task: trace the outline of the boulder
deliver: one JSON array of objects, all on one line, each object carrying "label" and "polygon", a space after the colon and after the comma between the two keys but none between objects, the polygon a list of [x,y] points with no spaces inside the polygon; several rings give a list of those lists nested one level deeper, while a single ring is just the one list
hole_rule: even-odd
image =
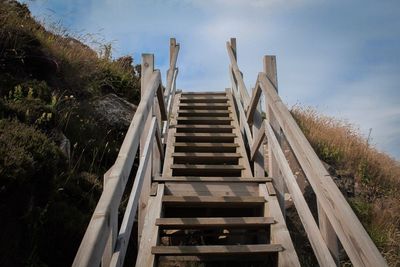
[{"label": "boulder", "polygon": [[125,129],[129,126],[135,112],[137,108],[137,106],[114,94],[108,94],[92,101],[92,106],[94,110],[96,118],[109,126],[113,128],[120,129]]}]

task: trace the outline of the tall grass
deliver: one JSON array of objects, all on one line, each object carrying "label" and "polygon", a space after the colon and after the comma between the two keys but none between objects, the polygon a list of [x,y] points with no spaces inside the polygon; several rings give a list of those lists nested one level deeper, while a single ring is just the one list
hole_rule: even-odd
[{"label": "tall grass", "polygon": [[291,109],[292,114],[319,157],[334,167],[338,175],[349,177],[355,180],[355,196],[348,200],[353,209],[377,246],[388,262],[390,266],[400,266],[400,163],[388,155],[377,150],[370,142],[369,138],[362,136],[356,128],[350,123],[327,116],[322,115],[312,108],[303,108],[296,106]]}]

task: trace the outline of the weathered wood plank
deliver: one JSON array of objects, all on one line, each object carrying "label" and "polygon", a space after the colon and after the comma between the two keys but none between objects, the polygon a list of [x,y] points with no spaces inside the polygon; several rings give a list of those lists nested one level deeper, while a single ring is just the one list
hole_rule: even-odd
[{"label": "weathered wood plank", "polygon": [[218,245],[206,246],[160,246],[152,247],[151,252],[158,255],[205,255],[237,255],[241,254],[243,255],[276,253],[282,251],[282,246],[278,244],[266,244],[264,245],[240,245],[222,246]]},{"label": "weathered wood plank", "polygon": [[248,182],[249,183],[243,182],[239,183],[235,182],[230,183],[226,182],[205,182],[201,183],[195,182],[165,182],[166,191],[169,194],[179,196],[258,196],[258,183]]},{"label": "weathered wood plank", "polygon": [[232,204],[232,205],[236,203],[245,205],[252,204],[261,204],[265,203],[265,198],[258,196],[184,196],[168,195],[164,195],[162,199],[163,203],[167,205],[177,205],[182,204],[187,205],[191,205],[194,203],[200,204],[201,203],[205,205],[219,204],[223,203]]},{"label": "weathered wood plank", "polygon": [[154,136],[156,129],[156,119],[157,118],[153,117],[149,131],[146,140],[144,147],[144,150],[140,158],[140,163],[138,168],[136,174],[133,186],[128,201],[118,236],[116,247],[114,252],[110,266],[122,266],[125,258],[126,252],[131,234],[132,228],[136,214],[142,189],[142,186],[144,182],[147,166],[149,165]]},{"label": "weathered wood plank", "polygon": [[271,225],[271,241],[274,245],[276,243],[282,245],[283,249],[279,254],[278,259],[278,266],[283,267],[289,266],[300,267],[300,263],[292,242],[289,232],[286,225],[285,220],[282,213],[276,196],[268,195],[268,191],[265,184],[259,184],[259,194],[264,197],[267,202],[265,211],[264,216],[268,216],[272,217],[276,220],[275,224]]},{"label": "weathered wood plank", "polygon": [[277,163],[290,193],[296,208],[314,252],[320,266],[336,266],[336,265],[323,239],[316,223],[305,199],[290,168],[290,167],[270,125],[266,125],[269,143],[277,160]]},{"label": "weathered wood plank", "polygon": [[188,182],[235,182],[239,183],[243,182],[248,183],[248,182],[261,183],[271,181],[271,178],[265,177],[213,177],[193,176],[174,176],[170,177],[158,177],[154,178],[154,181],[162,182],[165,181],[173,182],[174,181],[179,182],[177,181]]},{"label": "weathered wood plank", "polygon": [[206,218],[205,216],[200,218],[160,218],[156,220],[156,225],[161,227],[163,229],[185,229],[210,228],[215,228],[219,227],[228,228],[253,228],[257,227],[259,228],[263,227],[264,228],[269,225],[275,223],[274,219],[271,217],[220,217],[222,218],[214,217]]},{"label": "weathered wood plank", "polygon": [[255,88],[254,88],[252,97],[250,102],[249,107],[247,111],[247,120],[248,124],[252,124],[253,123],[254,115],[255,111],[257,110],[258,104],[259,103],[262,91],[257,81]]},{"label": "weathered wood plank", "polygon": [[263,143],[265,136],[266,136],[265,131],[264,121],[263,121],[257,134],[253,140],[253,143],[251,144],[250,151],[250,159],[253,160],[256,154],[260,147]]},{"label": "weathered wood plank", "polygon": [[[233,119],[232,124],[234,126],[233,133],[237,134],[236,142],[239,146],[238,149],[242,156],[239,161],[239,164],[244,165],[245,169],[242,174],[244,176],[251,177],[253,176],[245,147],[243,136],[240,131],[239,128],[239,121],[234,107],[235,105],[234,99],[230,89],[226,89],[226,93],[228,97],[230,105],[229,110],[230,108],[232,119]],[[251,140],[251,136],[247,138],[249,139],[247,140]]]},{"label": "weathered wood plank", "polygon": [[134,161],[139,144],[140,135],[142,131],[141,127],[147,118],[152,104],[155,91],[158,87],[161,76],[157,69],[152,75],[145,94],[142,99],[131,122],[115,163],[110,174],[110,177],[97,205],[74,260],[73,266],[99,266],[108,237],[108,223],[110,211],[118,208],[120,201]]},{"label": "weathered wood plank", "polygon": [[324,167],[299,127],[282,101],[276,92],[274,86],[268,78],[263,73],[259,73],[259,78],[262,88],[270,100],[270,106],[284,132],[286,137],[311,185],[316,195],[318,200],[326,214],[354,266],[387,266],[387,264],[358,219],[329,174]]},{"label": "weathered wood plank", "polygon": [[145,217],[144,228],[138,252],[138,254],[135,266],[146,267],[154,267],[155,258],[153,253],[151,253],[151,248],[157,245],[159,232],[158,226],[155,223],[156,219],[161,216],[162,208],[162,198],[164,194],[164,187],[163,183],[158,185],[157,195],[149,198],[149,205],[148,212]]}]

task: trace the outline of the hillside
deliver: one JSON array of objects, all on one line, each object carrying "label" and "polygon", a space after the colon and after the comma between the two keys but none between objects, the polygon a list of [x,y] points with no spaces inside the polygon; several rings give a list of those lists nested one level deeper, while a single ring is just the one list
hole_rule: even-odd
[{"label": "hillside", "polygon": [[[27,7],[15,1],[0,1],[0,217],[0,251],[0,266],[70,266],[102,190],[102,176],[113,163],[139,99],[140,83],[140,67],[134,65],[132,57],[112,58],[110,45],[104,43],[102,51],[95,51],[63,30],[56,27],[51,30],[45,28],[32,17]],[[295,108],[291,111],[299,125],[344,194],[390,266],[400,266],[400,163],[378,151],[350,125],[336,119],[320,115],[311,109]],[[344,256],[343,265],[348,266]]]},{"label": "hillside", "polygon": [[[291,111],[297,122],[318,155],[326,164],[330,173],[371,237],[383,255],[390,266],[400,266],[400,199],[399,195],[400,185],[400,163],[389,156],[376,150],[369,140],[361,135],[353,125],[331,117],[321,115],[311,108],[294,107]],[[347,266],[345,261],[343,266]]]},{"label": "hillside", "polygon": [[47,30],[33,19],[27,7],[14,1],[0,1],[0,204],[0,229],[0,266],[70,266],[102,188],[102,175],[114,161],[135,107],[127,101],[137,104],[139,95],[139,74],[133,65],[133,60],[129,56],[119,59],[111,60],[111,46],[104,46],[104,50],[99,53],[65,33],[61,35]]}]

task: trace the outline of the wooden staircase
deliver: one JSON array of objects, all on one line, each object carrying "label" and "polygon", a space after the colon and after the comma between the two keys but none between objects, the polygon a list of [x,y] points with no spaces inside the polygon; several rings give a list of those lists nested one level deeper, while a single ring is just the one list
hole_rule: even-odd
[{"label": "wooden staircase", "polygon": [[[104,187],[72,265],[76,267],[125,266],[137,252],[136,267],[164,266],[168,267],[195,266],[277,266],[281,267],[300,266],[285,220],[288,196],[297,213],[312,249],[309,255],[302,255],[304,259],[312,259],[312,252],[320,266],[339,267],[339,259],[343,256],[342,247],[354,266],[387,266],[386,262],[314,151],[279,95],[278,88],[275,56],[266,55],[263,59],[264,70],[259,73],[254,87],[251,91],[247,89],[237,62],[236,38],[226,43],[230,63],[229,74],[232,86],[224,92],[178,93],[176,89],[176,81],[178,73],[177,62],[180,46],[173,37],[170,41],[170,66],[163,86],[160,71],[154,68],[154,55],[143,53],[141,68],[141,99],[122,144],[115,162],[104,175]],[[315,194],[316,200],[310,204],[304,199],[303,188],[306,183]],[[292,153],[302,172],[295,172],[288,162],[286,152]],[[138,250],[130,248],[132,237],[137,231],[138,237]],[[310,205],[317,208],[317,214],[311,212]],[[121,220],[121,207],[125,211]],[[137,158],[139,165],[133,169]]]},{"label": "wooden staircase", "polygon": [[[278,220],[270,215],[268,209],[267,196],[260,192],[260,186],[269,184],[268,188],[273,188],[270,177],[253,177],[234,108],[232,96],[229,91],[216,93],[183,93],[175,95],[168,135],[164,166],[162,175],[153,179],[157,186],[163,185],[162,196],[153,196],[159,208],[157,212],[158,216],[148,213],[144,226],[153,229],[148,233],[157,235],[152,244],[144,242],[150,237],[143,235],[136,266],[174,266],[277,266],[279,255],[286,249],[279,243],[273,242],[272,233]],[[291,257],[298,261],[289,237]],[[193,262],[202,262],[202,265],[193,265]]]}]

